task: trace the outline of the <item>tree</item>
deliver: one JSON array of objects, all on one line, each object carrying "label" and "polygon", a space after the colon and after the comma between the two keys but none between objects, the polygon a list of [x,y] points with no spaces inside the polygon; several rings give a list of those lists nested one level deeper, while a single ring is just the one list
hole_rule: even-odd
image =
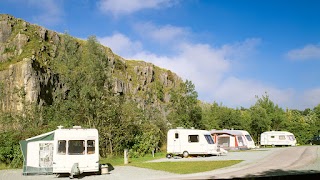
[{"label": "tree", "polygon": [[260,106],[256,105],[250,108],[251,116],[251,134],[257,143],[262,132],[267,131],[269,130],[271,123],[270,119],[267,117],[267,113],[265,109]]},{"label": "tree", "polygon": [[198,95],[192,82],[188,80],[187,80],[183,83],[181,83],[180,87],[177,91],[173,91],[171,94],[170,106],[172,110],[168,116],[169,121],[171,122],[173,126],[178,127],[183,127],[188,128],[195,127],[193,128],[203,129],[204,127],[203,123],[202,122],[202,111],[197,99]]},{"label": "tree", "polygon": [[267,93],[266,94],[266,95],[259,98],[258,99],[255,105],[259,106],[265,109],[267,114],[267,118],[271,121],[270,128],[269,126],[268,130],[281,130],[283,121],[284,121],[285,115],[284,111],[279,106],[274,104],[270,99]]}]

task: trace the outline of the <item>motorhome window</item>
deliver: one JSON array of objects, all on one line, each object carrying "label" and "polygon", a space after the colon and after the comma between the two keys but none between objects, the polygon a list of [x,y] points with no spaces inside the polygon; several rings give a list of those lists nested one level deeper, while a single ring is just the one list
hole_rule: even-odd
[{"label": "motorhome window", "polygon": [[271,138],[275,138],[275,136],[271,136]]},{"label": "motorhome window", "polygon": [[178,139],[179,138],[179,134],[177,133],[175,133],[175,139]]},{"label": "motorhome window", "polygon": [[87,154],[94,154],[95,152],[95,141],[93,140],[88,140],[87,143]]},{"label": "motorhome window", "polygon": [[279,138],[279,140],[285,140],[285,136],[284,135],[280,135]]},{"label": "motorhome window", "polygon": [[199,142],[199,136],[197,135],[189,135],[188,138],[188,142]]},{"label": "motorhome window", "polygon": [[214,142],[211,135],[204,135],[209,145],[210,144],[214,144]]},{"label": "motorhome window", "polygon": [[252,141],[252,139],[250,135],[245,135],[245,137],[246,137],[248,141]]},{"label": "motorhome window", "polygon": [[85,144],[84,146],[85,141],[83,140],[71,140],[69,141],[68,142],[68,154],[71,155],[80,155],[84,154],[85,150]]},{"label": "motorhome window", "polygon": [[66,140],[58,140],[58,154],[63,155],[67,154],[66,153]]}]

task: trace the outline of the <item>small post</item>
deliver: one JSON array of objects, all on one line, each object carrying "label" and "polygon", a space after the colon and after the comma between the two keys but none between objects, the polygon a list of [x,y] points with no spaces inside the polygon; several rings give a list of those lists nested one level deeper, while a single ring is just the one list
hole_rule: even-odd
[{"label": "small post", "polygon": [[128,164],[128,149],[124,149],[124,164]]},{"label": "small post", "polygon": [[152,153],[153,159],[155,156],[155,150],[153,148]]}]

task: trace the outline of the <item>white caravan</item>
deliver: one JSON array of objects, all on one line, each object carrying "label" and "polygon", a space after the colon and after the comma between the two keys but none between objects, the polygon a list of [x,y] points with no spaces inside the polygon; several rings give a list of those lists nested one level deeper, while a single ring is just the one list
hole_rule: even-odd
[{"label": "white caravan", "polygon": [[170,129],[167,134],[167,158],[169,158],[175,155],[184,156],[182,157],[187,157],[190,155],[218,155],[227,154],[227,151],[222,148],[217,147],[217,144],[215,144],[209,131],[204,130],[190,129],[185,129],[179,128],[177,129]]},{"label": "white caravan", "polygon": [[53,131],[43,134],[21,141],[20,144],[24,159],[23,170],[23,175],[34,174],[62,174],[66,173],[73,177],[73,175],[78,175],[85,172],[100,172],[99,157],[99,146],[98,133],[97,129],[86,129],[76,126],[70,129],[65,129],[59,126],[59,128]]},{"label": "white caravan", "polygon": [[260,141],[260,145],[263,146],[296,146],[297,141],[293,133],[285,131],[269,131],[261,133]]},{"label": "white caravan", "polygon": [[251,136],[247,131],[243,130],[236,130],[230,129],[216,130],[214,129],[210,131],[210,132],[214,139],[220,147],[222,147],[225,149],[230,150],[247,149],[251,149],[256,148],[255,143]]}]

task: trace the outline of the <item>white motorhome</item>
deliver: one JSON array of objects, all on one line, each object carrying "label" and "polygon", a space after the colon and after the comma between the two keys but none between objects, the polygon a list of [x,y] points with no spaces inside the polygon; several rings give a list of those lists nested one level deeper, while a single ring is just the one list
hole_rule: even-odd
[{"label": "white motorhome", "polygon": [[296,146],[297,141],[293,133],[285,131],[267,131],[262,133],[261,134],[260,141],[260,145],[263,146]]},{"label": "white motorhome", "polygon": [[222,148],[217,147],[217,144],[215,144],[209,131],[204,130],[190,129],[176,128],[178,129],[170,129],[167,134],[167,158],[169,158],[175,155],[184,156],[182,157],[187,157],[190,155],[218,155],[227,154],[227,151]]},{"label": "white motorhome", "polygon": [[60,126],[56,130],[46,133],[21,141],[20,144],[24,159],[23,170],[23,175],[34,174],[62,174],[66,173],[70,174],[70,177],[86,172],[100,172],[99,157],[99,146],[98,133],[97,129],[85,129],[75,125],[73,128],[63,128]]},{"label": "white motorhome", "polygon": [[255,142],[254,141],[248,131],[244,130],[225,129],[221,130],[216,130],[214,129],[210,131],[210,132],[214,139],[217,144],[221,147],[228,150],[250,149],[256,148]]}]

